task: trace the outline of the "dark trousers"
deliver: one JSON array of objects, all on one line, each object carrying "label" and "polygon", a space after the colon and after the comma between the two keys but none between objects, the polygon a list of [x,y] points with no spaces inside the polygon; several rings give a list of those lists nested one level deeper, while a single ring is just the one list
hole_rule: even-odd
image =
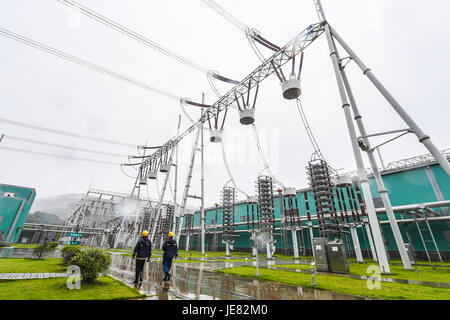
[{"label": "dark trousers", "polygon": [[145,259],[143,260],[136,259],[136,270],[135,281],[138,281],[139,278],[142,278],[142,276],[144,265],[146,261]]},{"label": "dark trousers", "polygon": [[164,273],[169,273],[172,265],[172,260],[174,259],[164,258],[163,259],[163,269]]}]

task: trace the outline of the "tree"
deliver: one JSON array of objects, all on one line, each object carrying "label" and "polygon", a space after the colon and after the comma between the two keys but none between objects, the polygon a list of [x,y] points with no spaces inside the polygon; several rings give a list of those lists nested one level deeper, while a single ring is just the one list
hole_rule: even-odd
[{"label": "tree", "polygon": [[58,244],[55,242],[50,242],[44,241],[44,242],[33,250],[33,256],[36,258],[40,260],[45,258],[50,252],[56,250]]}]

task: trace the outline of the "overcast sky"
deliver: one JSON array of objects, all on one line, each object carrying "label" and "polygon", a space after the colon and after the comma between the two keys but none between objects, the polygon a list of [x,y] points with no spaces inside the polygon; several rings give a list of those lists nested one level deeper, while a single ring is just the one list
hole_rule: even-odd
[{"label": "overcast sky", "polygon": [[[89,136],[135,144],[161,145],[175,134],[180,107],[177,102],[42,52],[7,38],[0,36],[0,118],[8,119]],[[413,0],[324,0],[323,4],[330,23],[373,71],[441,150],[450,147],[449,121],[450,45],[450,2],[446,0],[425,1]],[[78,17],[56,0],[0,0],[0,27],[177,95],[200,101],[202,92],[206,93],[206,102],[212,104],[216,99],[205,75],[173,60],[85,16]],[[78,0],[84,5],[209,69],[216,70],[224,75],[240,81],[260,64],[242,32],[198,0],[149,1],[145,0]],[[84,193],[90,185],[95,188],[130,193],[134,181],[122,173],[119,166],[93,163],[21,153],[0,149],[0,182],[36,188],[38,198],[67,193]],[[352,172],[356,168],[325,37],[321,36],[306,50],[302,80],[302,102],[313,131],[325,157],[332,167]],[[295,103],[283,99],[278,79],[272,75],[261,84],[256,110],[256,123],[265,153],[275,176],[287,186],[300,188],[307,187],[305,168],[313,151],[301,122]],[[258,29],[264,37],[282,47],[309,25],[318,21],[312,0],[245,0],[217,1],[247,25]],[[5,139],[0,145],[60,155],[121,163],[127,161],[127,154],[135,154],[135,149],[62,136],[0,123],[1,133],[16,137],[122,154],[122,158],[61,149]],[[240,126],[236,110],[232,109],[226,120],[224,138],[231,169],[240,188],[252,195],[255,191],[255,180],[263,168],[258,156],[251,128]],[[347,70],[369,132],[406,128],[404,124],[354,64],[349,63]],[[221,156],[221,147],[209,142],[209,132],[205,132],[205,168],[206,206],[220,200],[220,189],[229,180]],[[428,152],[412,134],[384,147],[382,153],[386,163]],[[189,137],[181,143],[179,192],[184,185],[192,141]],[[197,165],[194,173],[191,194],[200,194],[200,171]],[[150,196],[157,196],[156,184],[152,180],[148,189]],[[229,90],[231,85],[216,83],[221,93]],[[188,109],[192,117],[198,118],[200,110]],[[183,115],[182,130],[191,125]],[[129,168],[125,172],[134,176],[136,171]],[[190,205],[200,205],[194,199]],[[262,49],[266,57],[271,53]]]}]

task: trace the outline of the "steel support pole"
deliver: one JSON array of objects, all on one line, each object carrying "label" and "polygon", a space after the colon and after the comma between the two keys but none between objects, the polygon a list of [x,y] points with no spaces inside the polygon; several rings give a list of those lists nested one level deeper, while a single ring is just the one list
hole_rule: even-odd
[{"label": "steel support pole", "polygon": [[[367,153],[377,187],[387,214],[401,258],[405,269],[408,270],[412,270],[412,266],[406,250],[406,248],[391,205],[387,190],[382,179],[375,157],[368,138],[362,138],[369,149]],[[348,78],[344,69],[339,63],[342,80],[347,93],[358,128],[360,132],[361,136],[367,136],[367,133],[353,93]],[[336,50],[337,57],[340,61],[339,55]]]},{"label": "steel support pole", "polygon": [[333,36],[350,56],[374,85],[408,126],[416,135],[418,139],[428,150],[449,176],[450,176],[450,164],[448,161],[439,150],[432,142],[429,136],[425,134],[422,130],[396,100],[371,71],[347,44],[337,33],[335,30],[330,30]]},{"label": "steel support pole", "polygon": [[362,263],[364,262],[363,259],[360,244],[357,232],[356,227],[355,225],[351,226],[350,225],[351,235],[355,252],[357,261],[358,263]]},{"label": "steel support pole", "polygon": [[351,141],[354,155],[359,173],[361,186],[366,202],[369,219],[374,237],[377,254],[379,260],[380,268],[382,273],[390,273],[390,269],[385,248],[383,242],[381,231],[379,226],[369,185],[369,181],[366,174],[362,157],[356,138],[357,138],[355,128],[353,123],[350,109],[350,105],[348,101],[344,85],[341,77],[339,59],[337,53],[336,47],[334,43],[328,23],[325,23],[325,31],[330,51],[330,56],[332,60],[338,87],[342,102],[342,107],[344,111]]},{"label": "steel support pole", "polygon": [[266,243],[267,257],[268,261],[270,259],[272,259],[272,253],[271,246],[272,242],[268,242],[270,243]]},{"label": "steel support pole", "polygon": [[429,262],[431,262],[430,256],[428,251],[427,248],[426,244],[424,240],[424,238],[422,234],[421,229],[416,219],[415,218],[415,223],[417,228],[425,251]]},{"label": "steel support pole", "polygon": [[366,234],[368,239],[371,252],[373,261],[378,261],[377,255],[376,252],[373,241],[372,234],[367,217],[363,217],[363,222],[366,230]]},{"label": "steel support pole", "polygon": [[386,167],[381,154],[380,148],[376,148],[377,152],[377,153],[379,157],[380,162],[383,169],[384,171],[386,168]]},{"label": "steel support pole", "polygon": [[230,257],[230,245],[229,241],[227,241],[225,242],[226,246],[226,257]]},{"label": "steel support pole", "polygon": [[170,178],[171,165],[173,157],[174,149],[171,152],[169,159],[169,163],[170,165],[164,181],[163,188],[161,192],[158,204],[155,208],[154,211],[156,216],[155,218],[155,222],[151,231],[151,235],[150,239],[153,244],[156,234],[157,230],[156,229],[158,224],[160,223],[162,210],[160,209],[160,205],[162,204],[167,186],[167,184]]},{"label": "steel support pole", "polygon": [[185,251],[189,251],[190,234],[189,232],[186,234],[186,238]]},{"label": "steel support pole", "polygon": [[[180,210],[180,214],[177,231],[176,232],[176,240],[179,244],[181,235],[182,225],[184,221],[186,207],[187,203],[187,199],[189,194],[190,184],[192,177],[193,168],[195,159],[200,132],[200,127],[199,127],[196,135],[192,150],[190,164],[187,177],[183,195],[182,204]],[[202,125],[201,121],[199,125]]]},{"label": "steel support pole", "polygon": [[314,248],[313,247],[313,237],[314,239],[313,228],[312,221],[308,221],[308,226],[310,237],[311,247],[313,258],[315,258]]},{"label": "steel support pole", "polygon": [[437,252],[440,262],[443,262],[440,252],[434,237],[433,232],[429,223],[427,219],[425,219],[425,221],[428,227],[432,240]]},{"label": "steel support pole", "polygon": [[[205,253],[205,217],[204,196],[204,132],[203,125],[201,125],[201,215],[200,219],[201,225],[201,252],[203,256]],[[205,95],[203,92],[202,97],[202,103],[204,106],[205,100]],[[202,108],[201,114],[201,118],[203,118],[203,116],[204,112]]]},{"label": "steel support pole", "polygon": [[[178,142],[176,144],[175,150],[176,148],[175,155],[175,167],[174,188],[174,193],[173,197],[174,205],[174,214],[172,224],[172,230],[174,230],[176,225],[176,218],[178,210],[177,200],[177,196],[178,176],[178,162],[179,146],[179,142]],[[180,127],[181,123],[181,115],[179,115],[177,133],[177,142],[178,140]]]},{"label": "steel support pole", "polygon": [[292,237],[293,247],[294,259],[298,259],[299,257],[299,250],[297,236],[297,231],[295,227],[292,230]]},{"label": "steel support pole", "polygon": [[[257,249],[256,247],[252,245],[252,256],[256,256],[257,254]],[[254,239],[256,238],[256,234],[253,230],[252,232],[252,238]]]}]

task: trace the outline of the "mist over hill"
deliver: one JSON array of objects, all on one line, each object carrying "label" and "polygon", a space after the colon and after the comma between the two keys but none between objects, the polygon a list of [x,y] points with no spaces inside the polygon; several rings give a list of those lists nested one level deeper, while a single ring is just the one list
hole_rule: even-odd
[{"label": "mist over hill", "polygon": [[39,212],[57,216],[60,219],[64,221],[67,219],[72,212],[78,202],[83,198],[84,194],[78,194],[72,193],[70,194],[63,194],[50,197],[41,198],[37,197],[34,202],[30,211],[30,213],[37,213]]}]

